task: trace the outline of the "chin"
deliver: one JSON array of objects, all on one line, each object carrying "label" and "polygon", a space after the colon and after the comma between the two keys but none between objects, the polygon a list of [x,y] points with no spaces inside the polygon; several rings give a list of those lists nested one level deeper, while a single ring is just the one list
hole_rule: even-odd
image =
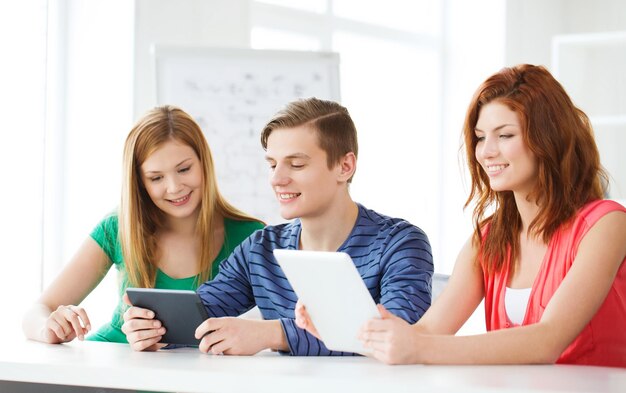
[{"label": "chin", "polygon": [[280,214],[283,219],[287,220],[291,220],[295,218],[301,217],[301,216],[300,212],[296,209],[284,207],[280,209]]},{"label": "chin", "polygon": [[287,220],[291,220],[298,217],[298,215],[296,215],[289,213],[285,213],[281,212],[280,214],[283,219]]}]

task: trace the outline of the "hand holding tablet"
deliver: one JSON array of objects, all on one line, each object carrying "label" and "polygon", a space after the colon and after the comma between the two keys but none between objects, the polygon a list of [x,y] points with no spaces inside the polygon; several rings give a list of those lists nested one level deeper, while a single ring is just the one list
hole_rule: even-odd
[{"label": "hand holding tablet", "polygon": [[147,288],[127,288],[127,292],[130,302],[135,306],[151,310],[155,313],[155,319],[159,320],[167,331],[159,342],[163,343],[196,346],[198,346],[200,341],[194,337],[196,328],[204,321],[209,318],[199,296],[196,292],[187,290],[171,290]]},{"label": "hand holding tablet", "polygon": [[341,252],[330,252],[287,250],[275,249],[273,253],[298,297],[305,306],[327,349],[365,354],[370,353],[357,338],[359,330],[365,322],[373,318],[381,318],[376,305],[349,255]]}]

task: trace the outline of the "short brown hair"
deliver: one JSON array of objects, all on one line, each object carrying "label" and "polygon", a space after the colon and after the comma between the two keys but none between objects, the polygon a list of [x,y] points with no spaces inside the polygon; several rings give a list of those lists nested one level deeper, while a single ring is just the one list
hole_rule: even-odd
[{"label": "short brown hair", "polygon": [[[312,98],[296,100],[288,104],[273,117],[264,127],[261,136],[261,143],[264,149],[267,150],[267,142],[270,135],[275,129],[296,127],[304,125],[310,126],[317,131],[319,147],[327,153],[327,164],[330,169],[336,165],[345,154],[352,152],[358,157],[358,145],[356,128],[347,109],[336,102]],[[352,181],[352,176],[348,181]]]}]

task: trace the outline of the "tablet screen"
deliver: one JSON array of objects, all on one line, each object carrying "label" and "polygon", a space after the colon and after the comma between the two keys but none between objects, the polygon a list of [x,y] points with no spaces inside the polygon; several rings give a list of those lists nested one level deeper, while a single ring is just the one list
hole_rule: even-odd
[{"label": "tablet screen", "polygon": [[298,297],[306,306],[308,312],[327,349],[365,354],[369,352],[357,338],[358,333],[363,324],[370,319],[380,317],[375,303],[349,255],[342,252],[321,252],[315,251],[281,250],[276,249],[274,255]]}]

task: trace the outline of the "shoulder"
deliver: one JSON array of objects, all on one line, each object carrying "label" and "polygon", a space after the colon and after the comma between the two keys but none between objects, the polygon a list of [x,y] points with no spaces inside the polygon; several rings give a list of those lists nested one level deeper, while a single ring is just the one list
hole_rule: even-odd
[{"label": "shoulder", "polygon": [[263,228],[263,224],[257,221],[249,221],[226,217],[224,220],[224,242],[223,246],[227,253],[226,257],[239,245],[252,235],[256,231]]},{"label": "shoulder", "polygon": [[275,225],[269,225],[256,230],[246,239],[244,247],[248,247],[251,249],[257,249],[272,250],[275,248],[294,248],[298,240],[301,226],[299,220],[295,220],[292,222]]},{"label": "shoulder", "polygon": [[231,218],[225,218],[224,221],[225,230],[228,235],[236,235],[241,234],[244,238],[248,236],[257,230],[264,227],[263,223],[256,221],[252,221],[242,220]]},{"label": "shoulder", "polygon": [[118,232],[119,222],[117,211],[115,211],[108,214],[95,226],[90,235],[93,240],[97,243],[113,263],[117,264],[122,261],[122,256],[121,245]]},{"label": "shoulder", "polygon": [[378,233],[379,238],[381,234],[387,237],[397,237],[408,236],[420,239],[428,243],[428,238],[425,232],[421,229],[403,218],[396,218],[388,216],[367,208],[359,204],[359,215],[355,229],[356,234],[361,231],[373,232],[374,228]]},{"label": "shoulder", "polygon": [[606,230],[619,232],[626,236],[626,208],[617,202],[610,200],[600,200],[589,203],[583,207],[577,216],[577,220],[584,220],[587,227],[602,227]]},{"label": "shoulder", "polygon": [[118,230],[119,226],[119,220],[117,210],[109,213],[96,225],[91,234],[93,238],[106,236],[107,238],[113,237],[117,237]]},{"label": "shoulder", "polygon": [[576,220],[584,220],[592,225],[598,220],[604,216],[609,213],[616,212],[626,212],[626,208],[619,203],[615,201],[611,200],[596,200],[586,204],[580,209],[576,215]]},{"label": "shoulder", "polygon": [[580,237],[585,235],[590,228],[596,226],[596,223],[608,215],[615,216],[613,213],[618,213],[617,216],[623,216],[626,212],[626,208],[617,202],[610,200],[596,200],[583,205],[575,215],[570,223],[564,226],[564,232],[569,232],[574,236]]},{"label": "shoulder", "polygon": [[374,260],[383,261],[389,261],[408,258],[421,260],[432,265],[432,250],[427,236],[422,230],[404,219],[390,217],[359,205],[359,215],[352,233],[341,248],[356,259],[361,256],[371,261],[373,256]]},{"label": "shoulder", "polygon": [[276,240],[282,243],[287,242],[294,237],[297,237],[299,234],[301,229],[301,225],[299,220],[293,220],[295,221],[273,225],[269,225],[264,228],[258,232],[259,238]]}]

